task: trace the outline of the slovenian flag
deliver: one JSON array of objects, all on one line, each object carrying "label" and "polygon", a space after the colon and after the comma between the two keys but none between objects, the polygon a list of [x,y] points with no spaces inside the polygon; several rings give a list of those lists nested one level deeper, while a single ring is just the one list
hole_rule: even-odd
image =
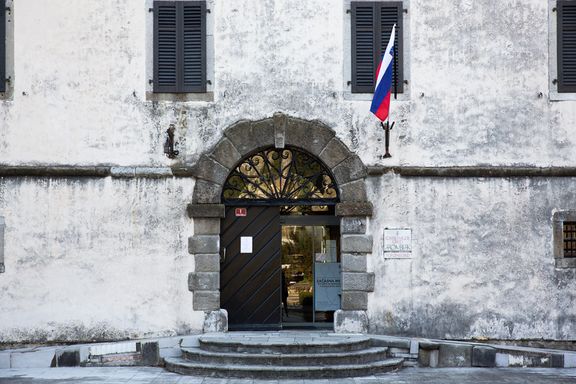
[{"label": "slovenian flag", "polygon": [[394,25],[391,32],[390,39],[377,71],[375,89],[371,106],[370,111],[382,121],[388,120],[391,95],[391,89],[393,78],[394,43],[396,25]]}]

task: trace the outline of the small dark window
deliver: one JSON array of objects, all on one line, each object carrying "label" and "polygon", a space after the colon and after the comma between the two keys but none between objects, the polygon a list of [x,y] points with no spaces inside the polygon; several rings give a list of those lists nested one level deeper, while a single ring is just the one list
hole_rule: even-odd
[{"label": "small dark window", "polygon": [[561,210],[553,213],[553,227],[554,255],[556,268],[576,268],[576,210]]},{"label": "small dark window", "polygon": [[563,222],[563,245],[564,251],[563,256],[569,258],[576,257],[576,222]]},{"label": "small dark window", "polygon": [[352,93],[373,93],[374,89],[376,71],[389,40],[393,25],[397,25],[395,38],[396,66],[397,70],[393,77],[396,81],[396,88],[398,93],[402,93],[404,80],[403,61],[403,2],[394,1],[390,2],[351,2],[352,26]]},{"label": "small dark window", "polygon": [[181,93],[206,92],[206,5],[204,1],[154,1],[154,93]]},{"label": "small dark window", "polygon": [[557,54],[558,60],[558,92],[563,93],[576,92],[576,0],[558,0],[557,7],[557,38],[558,50]]},{"label": "small dark window", "polygon": [[0,92],[6,92],[6,8],[4,0],[0,0]]}]

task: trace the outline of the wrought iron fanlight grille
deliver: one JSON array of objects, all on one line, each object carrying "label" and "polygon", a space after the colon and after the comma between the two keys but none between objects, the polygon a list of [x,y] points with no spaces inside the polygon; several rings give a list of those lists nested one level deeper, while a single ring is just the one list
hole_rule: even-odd
[{"label": "wrought iron fanlight grille", "polygon": [[326,167],[314,157],[296,148],[269,148],[248,156],[230,174],[223,187],[223,199],[225,203],[247,203],[246,200],[250,200],[250,204],[291,205],[334,205],[338,200],[338,193],[333,177]]}]

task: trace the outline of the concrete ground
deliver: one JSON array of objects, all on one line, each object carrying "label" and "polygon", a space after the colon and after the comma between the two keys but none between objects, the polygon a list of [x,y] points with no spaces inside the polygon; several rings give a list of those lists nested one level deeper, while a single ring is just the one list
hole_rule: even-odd
[{"label": "concrete ground", "polygon": [[576,369],[518,368],[500,368],[496,369],[476,368],[407,368],[400,371],[376,376],[348,379],[310,380],[269,380],[223,379],[183,376],[165,371],[161,368],[144,367],[132,368],[118,368],[51,368],[29,369],[8,369],[0,370],[0,383],[21,384],[37,383],[42,384],[98,383],[117,384],[123,383],[138,384],[235,384],[354,384],[374,384],[378,383],[403,384],[500,384],[559,384],[576,383]]}]

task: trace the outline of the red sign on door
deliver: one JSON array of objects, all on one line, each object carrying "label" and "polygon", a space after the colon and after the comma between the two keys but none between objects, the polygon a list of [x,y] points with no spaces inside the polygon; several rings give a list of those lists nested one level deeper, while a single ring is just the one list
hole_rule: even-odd
[{"label": "red sign on door", "polygon": [[247,208],[235,208],[235,216],[238,217],[246,217],[247,215]]}]

